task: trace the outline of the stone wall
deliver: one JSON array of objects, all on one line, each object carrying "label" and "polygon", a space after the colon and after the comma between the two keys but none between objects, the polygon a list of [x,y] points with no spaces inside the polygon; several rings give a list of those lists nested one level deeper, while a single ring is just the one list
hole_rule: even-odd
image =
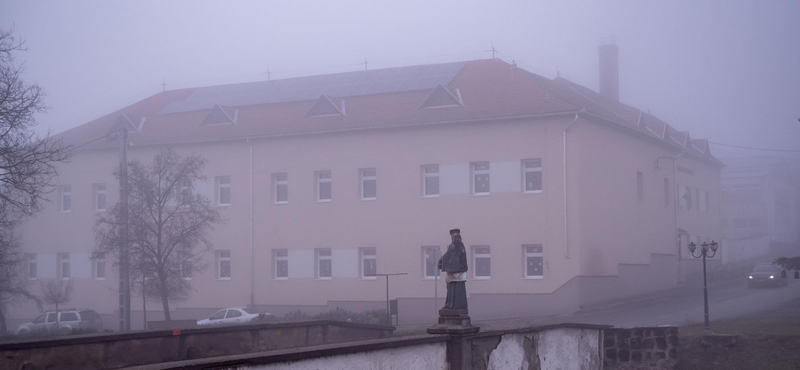
[{"label": "stone wall", "polygon": [[391,337],[394,327],[320,320],[306,322],[275,324],[255,324],[207,327],[178,330],[154,330],[113,334],[90,334],[44,340],[38,339],[0,344],[0,356],[4,363],[0,368],[21,369],[26,365],[34,369],[79,369],[83,370],[104,369],[115,369],[128,366],[257,352]]},{"label": "stone wall", "polygon": [[626,329],[606,329],[603,334],[604,362],[606,370],[661,370],[674,369],[678,356],[678,327],[664,326],[662,327],[645,327]]}]

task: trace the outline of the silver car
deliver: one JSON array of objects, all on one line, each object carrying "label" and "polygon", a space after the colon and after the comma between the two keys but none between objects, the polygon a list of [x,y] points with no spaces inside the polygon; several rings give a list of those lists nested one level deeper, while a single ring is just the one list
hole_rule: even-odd
[{"label": "silver car", "polygon": [[197,325],[232,324],[250,322],[260,317],[271,316],[271,314],[254,310],[250,308],[228,308],[226,309],[222,309],[218,311],[209,318],[197,321]]},{"label": "silver car", "polygon": [[58,314],[58,324],[61,329],[71,330],[72,329],[92,329],[103,330],[103,325],[102,318],[94,310],[88,309],[70,309],[57,312],[53,311],[46,311],[30,322],[21,324],[15,332],[17,334],[24,334],[36,331],[54,330],[56,327]]}]

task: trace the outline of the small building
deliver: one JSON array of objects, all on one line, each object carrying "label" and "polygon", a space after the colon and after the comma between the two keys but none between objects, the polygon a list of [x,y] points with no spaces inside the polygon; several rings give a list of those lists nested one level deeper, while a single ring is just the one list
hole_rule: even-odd
[{"label": "small building", "polygon": [[[719,240],[722,235],[720,213],[720,162],[713,156],[705,139],[696,139],[648,113],[619,102],[617,46],[603,44],[601,51],[601,94],[564,78],[545,78],[498,59],[412,66],[166,91],[60,134],[65,142],[77,146],[71,161],[60,166],[57,189],[43,211],[19,229],[30,263],[30,279],[59,278],[76,280],[72,305],[90,305],[115,323],[118,283],[112,261],[91,259],[96,218],[118,200],[119,188],[112,173],[118,162],[119,141],[102,139],[114,124],[130,126],[128,157],[146,162],[163,146],[207,157],[206,182],[194,187],[219,207],[226,221],[210,234],[215,250],[207,255],[210,268],[188,276],[195,290],[188,300],[173,304],[173,318],[201,318],[222,307],[255,305],[277,315],[297,310],[314,313],[338,307],[353,310],[386,308],[386,284],[376,273],[408,273],[391,279],[389,298],[398,300],[400,324],[433,322],[446,288],[436,269],[436,261],[449,243],[448,229],[461,228],[469,256],[470,315],[475,319],[546,315],[574,310],[585,304],[674,287],[684,264],[693,259],[683,251],[688,240]],[[8,318],[30,319],[33,306],[12,307]],[[133,325],[140,325],[141,306],[133,296]]]}]

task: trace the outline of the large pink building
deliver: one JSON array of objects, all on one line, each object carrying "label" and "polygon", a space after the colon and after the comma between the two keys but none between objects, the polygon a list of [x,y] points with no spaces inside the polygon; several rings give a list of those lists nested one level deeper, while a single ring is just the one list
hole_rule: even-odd
[{"label": "large pink building", "polygon": [[[460,227],[470,256],[468,289],[471,316],[476,319],[541,315],[572,311],[584,304],[672,287],[681,269],[678,240],[720,240],[720,163],[710,154],[707,141],[695,139],[651,115],[617,101],[616,46],[601,46],[601,94],[562,78],[548,79],[497,59],[393,68],[163,92],[61,134],[64,142],[81,146],[61,169],[57,188],[45,209],[21,228],[20,235],[30,262],[30,279],[63,278],[76,281],[71,306],[89,306],[110,317],[105,324],[114,329],[117,304],[117,273],[111,261],[90,260],[95,244],[93,228],[98,215],[118,200],[119,188],[111,172],[118,163],[118,141],[101,139],[115,123],[131,121],[129,157],[149,162],[155,152],[167,144],[183,154],[196,153],[208,158],[207,181],[194,187],[219,207],[226,222],[211,233],[214,251],[207,254],[210,267],[190,277],[195,290],[187,301],[175,303],[173,318],[202,318],[217,308],[254,305],[279,315],[297,309],[312,313],[339,307],[354,310],[385,308],[386,284],[376,273],[408,273],[391,278],[389,297],[398,300],[400,324],[432,322],[443,301],[445,282],[435,279],[435,258],[449,243],[448,229]],[[10,308],[9,319],[31,319],[37,310],[25,305]],[[141,326],[141,298],[133,297],[133,326]],[[157,319],[158,303],[149,302],[148,316]]]}]

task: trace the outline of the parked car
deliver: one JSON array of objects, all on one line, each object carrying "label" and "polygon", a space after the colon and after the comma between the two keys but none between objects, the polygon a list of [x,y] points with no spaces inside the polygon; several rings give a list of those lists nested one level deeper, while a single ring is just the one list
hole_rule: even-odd
[{"label": "parked car", "polygon": [[74,329],[90,329],[103,330],[103,325],[102,318],[94,310],[88,309],[66,309],[58,312],[54,311],[47,311],[43,313],[30,322],[19,325],[16,334],[23,334],[35,331],[44,330],[52,330],[56,328],[58,314],[58,323],[60,328],[69,330]]},{"label": "parked car", "polygon": [[757,264],[748,276],[747,285],[750,288],[761,285],[762,286],[784,286],[788,285],[788,280],[785,275],[781,276],[781,266],[766,262]]},{"label": "parked car", "polygon": [[226,309],[222,309],[218,311],[209,318],[197,321],[197,325],[231,324],[250,322],[257,319],[262,319],[265,317],[273,315],[255,310],[251,308],[228,308]]}]

